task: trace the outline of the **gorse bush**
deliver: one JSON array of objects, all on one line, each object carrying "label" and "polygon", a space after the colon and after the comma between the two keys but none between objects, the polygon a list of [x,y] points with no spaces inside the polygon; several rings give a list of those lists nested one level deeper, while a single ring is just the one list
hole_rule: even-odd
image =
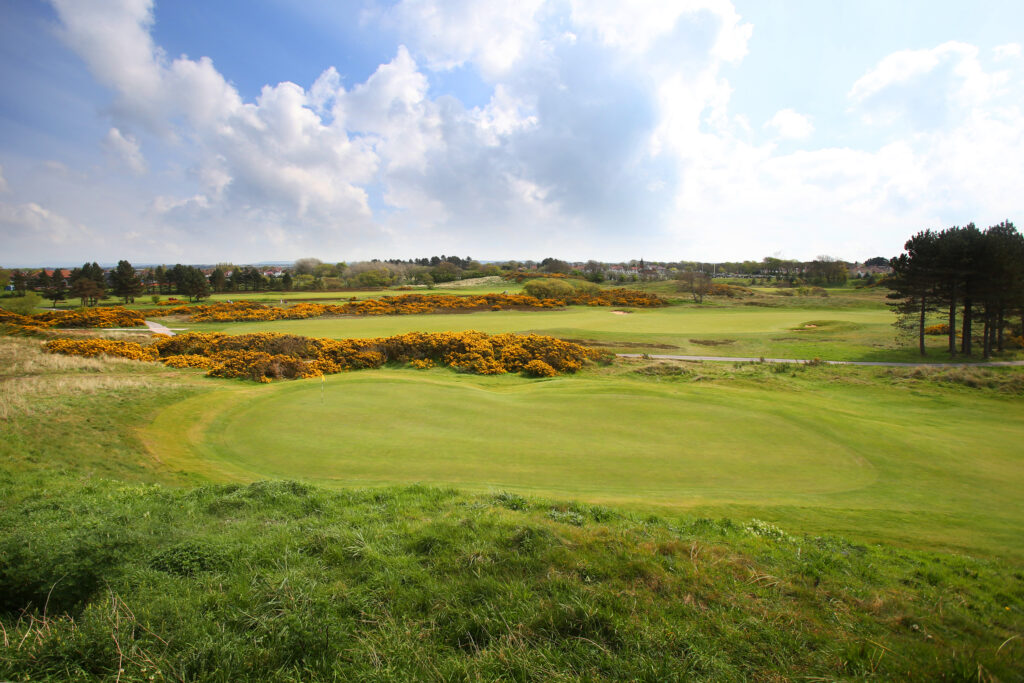
[{"label": "gorse bush", "polygon": [[359,369],[378,368],[387,363],[405,364],[424,369],[437,365],[445,365],[464,372],[487,375],[521,372],[538,378],[579,371],[585,363],[601,359],[604,354],[586,347],[547,336],[511,334],[488,335],[480,332],[411,333],[383,338],[335,340],[274,333],[259,333],[240,335],[190,333],[163,338],[148,346],[133,342],[92,339],[55,339],[44,344],[48,352],[82,356],[106,355],[139,360],[159,360],[169,366],[207,369],[208,377],[245,378],[263,382],[275,379],[305,378]]},{"label": "gorse bush", "polygon": [[339,304],[302,303],[289,307],[268,306],[252,302],[226,302],[195,306],[179,306],[160,312],[160,315],[188,315],[192,322],[268,321],[283,319],[303,319],[328,316],[404,315],[470,311],[529,309],[548,309],[568,305],[654,307],[666,305],[666,301],[656,295],[633,290],[599,290],[588,282],[576,287],[557,280],[542,284],[562,285],[557,292],[538,291],[538,296],[498,294],[467,296],[432,294],[414,294],[370,299]]},{"label": "gorse bush", "polygon": [[64,311],[47,311],[39,314],[21,315],[0,308],[0,324],[37,331],[53,328],[96,328],[141,327],[145,326],[145,319],[139,312],[117,307],[103,307]]},{"label": "gorse bush", "polygon": [[102,356],[111,356],[143,361],[152,361],[157,360],[159,355],[157,349],[152,346],[147,346],[134,342],[94,338],[86,339],[78,339],[58,338],[46,342],[45,347],[48,352],[68,355],[89,357]]}]

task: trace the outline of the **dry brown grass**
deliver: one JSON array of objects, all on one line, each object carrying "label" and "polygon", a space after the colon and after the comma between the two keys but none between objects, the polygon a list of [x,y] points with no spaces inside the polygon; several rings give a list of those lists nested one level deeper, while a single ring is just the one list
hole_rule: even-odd
[{"label": "dry brown grass", "polygon": [[45,353],[38,340],[0,337],[0,420],[6,420],[16,415],[32,411],[39,398],[64,394],[90,394],[143,387],[155,387],[160,384],[156,378],[132,372],[140,364],[124,359],[102,357],[88,358]]}]

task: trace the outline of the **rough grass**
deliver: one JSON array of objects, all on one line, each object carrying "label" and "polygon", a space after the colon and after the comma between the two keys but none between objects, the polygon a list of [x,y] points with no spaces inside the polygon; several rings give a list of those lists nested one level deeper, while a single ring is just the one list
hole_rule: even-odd
[{"label": "rough grass", "polygon": [[796,535],[763,522],[634,516],[610,509],[499,493],[475,496],[425,486],[332,492],[288,481],[181,489],[94,482],[32,490],[6,488],[9,504],[0,514],[0,538],[3,641],[0,645],[0,678],[79,680],[755,680],[832,679],[964,680],[978,675],[1012,681],[1024,663],[1021,575],[1000,563],[848,543],[835,538]]},{"label": "rough grass", "polygon": [[83,358],[44,353],[38,340],[0,337],[0,471],[26,472],[43,471],[69,472],[77,476],[101,475],[132,479],[172,481],[177,477],[159,469],[136,435],[135,429],[148,421],[157,410],[202,390],[202,385],[190,381],[187,374],[166,369],[159,365],[113,358]]},{"label": "rough grass", "polygon": [[15,414],[23,413],[49,397],[64,395],[87,395],[126,389],[153,388],[158,385],[152,378],[135,372],[127,360],[108,358],[85,358],[43,353],[38,341],[27,339],[1,338],[0,343],[0,420],[10,420]]}]

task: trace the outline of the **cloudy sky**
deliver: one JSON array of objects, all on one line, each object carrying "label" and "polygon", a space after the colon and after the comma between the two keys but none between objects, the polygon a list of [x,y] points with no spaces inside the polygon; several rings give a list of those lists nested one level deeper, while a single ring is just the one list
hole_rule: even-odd
[{"label": "cloudy sky", "polygon": [[527,258],[689,260],[891,256],[913,232],[974,221],[983,227],[1007,219],[1024,222],[1024,2],[1011,1],[670,0],[402,0],[398,2],[289,0],[5,0],[0,5],[0,265],[58,265],[126,258],[135,262],[252,262],[314,256],[331,261],[455,254],[484,259]]}]

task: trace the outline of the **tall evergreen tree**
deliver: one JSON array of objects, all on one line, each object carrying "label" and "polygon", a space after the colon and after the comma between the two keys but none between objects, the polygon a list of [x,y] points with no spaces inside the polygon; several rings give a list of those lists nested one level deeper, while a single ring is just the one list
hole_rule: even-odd
[{"label": "tall evergreen tree", "polygon": [[55,308],[58,301],[64,299],[67,293],[67,289],[61,269],[54,268],[43,291],[44,297],[52,301]]},{"label": "tall evergreen tree", "polygon": [[20,270],[15,270],[11,275],[11,283],[14,287],[15,293],[19,296],[25,296],[28,286],[29,279],[27,275]]},{"label": "tall evergreen tree", "polygon": [[925,336],[925,322],[927,313],[933,310],[939,298],[940,279],[938,271],[939,256],[938,235],[929,229],[912,236],[904,245],[905,253],[889,262],[894,272],[886,283],[893,291],[888,297],[896,301],[892,305],[899,316],[897,326],[903,329],[913,330],[917,335],[919,352],[922,356],[926,355]]},{"label": "tall evergreen tree", "polygon": [[223,269],[218,265],[211,274],[210,281],[213,291],[217,292],[221,292],[225,291],[227,280]]},{"label": "tall evergreen tree", "polygon": [[143,289],[143,285],[131,264],[125,260],[120,260],[111,275],[112,289],[115,294],[124,298],[124,303],[129,303],[133,301],[135,296],[142,293]]},{"label": "tall evergreen tree", "polygon": [[182,278],[179,288],[180,292],[192,298],[199,299],[208,297],[210,293],[210,287],[207,279],[200,269],[190,266],[182,267]]}]

